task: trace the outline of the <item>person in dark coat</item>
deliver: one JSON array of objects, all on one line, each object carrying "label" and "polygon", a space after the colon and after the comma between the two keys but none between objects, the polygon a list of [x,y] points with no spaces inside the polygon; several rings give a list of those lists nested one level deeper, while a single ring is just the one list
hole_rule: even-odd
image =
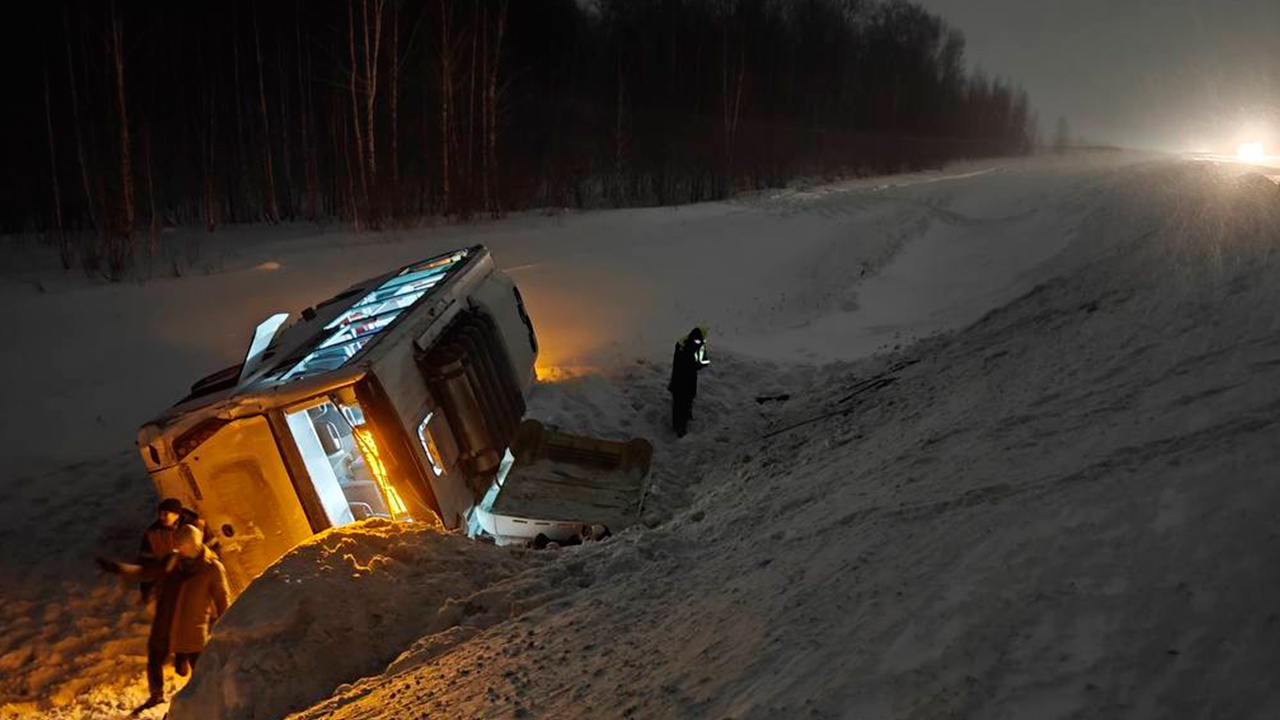
[{"label": "person in dark coat", "polygon": [[672,426],[678,437],[683,437],[687,432],[688,423],[692,416],[692,405],[697,393],[697,379],[699,371],[710,364],[708,356],[704,329],[696,326],[686,337],[677,342],[674,353],[671,379],[667,388],[672,395]]},{"label": "person in dark coat", "polygon": [[102,569],[120,576],[127,581],[142,583],[151,587],[155,603],[154,612],[147,643],[147,660],[146,675],[149,692],[148,700],[134,711],[134,715],[164,702],[164,677],[163,668],[169,653],[169,634],[173,624],[176,604],[183,577],[179,569],[180,557],[176,550],[160,561],[146,564],[129,564],[100,557],[94,558]]},{"label": "person in dark coat", "polygon": [[[180,500],[171,497],[163,500],[157,508],[157,518],[143,533],[137,563],[143,567],[163,565],[177,549],[177,530],[183,515],[184,509]],[[142,603],[145,604],[150,598],[154,583],[143,581],[140,585]]]},{"label": "person in dark coat", "polygon": [[[157,508],[157,519],[144,532],[141,542],[137,563],[145,567],[164,563],[177,549],[176,545],[178,528],[182,525],[190,525],[199,529],[207,545],[216,553],[220,548],[215,536],[208,532],[205,520],[195,511],[183,506],[179,499],[171,497],[163,500]],[[153,582],[141,582],[141,603],[146,604],[150,598]]]},{"label": "person in dark coat", "polygon": [[181,501],[171,497],[163,500],[157,507],[157,519],[144,531],[140,551],[140,559],[163,559],[176,550],[176,531],[184,511]]}]

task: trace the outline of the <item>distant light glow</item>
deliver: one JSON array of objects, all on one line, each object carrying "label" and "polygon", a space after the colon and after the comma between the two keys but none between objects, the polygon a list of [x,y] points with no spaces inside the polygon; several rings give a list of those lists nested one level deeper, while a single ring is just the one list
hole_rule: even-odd
[{"label": "distant light glow", "polygon": [[1239,145],[1237,152],[1238,157],[1244,160],[1260,160],[1264,158],[1265,154],[1263,146],[1261,142],[1246,142]]}]

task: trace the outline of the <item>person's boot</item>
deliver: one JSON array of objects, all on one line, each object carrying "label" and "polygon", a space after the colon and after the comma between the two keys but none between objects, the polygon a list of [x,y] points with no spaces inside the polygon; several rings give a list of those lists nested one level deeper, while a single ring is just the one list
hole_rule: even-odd
[{"label": "person's boot", "polygon": [[183,654],[178,654],[175,658],[175,671],[178,676],[185,677],[189,674],[190,666],[187,658]]},{"label": "person's boot", "polygon": [[164,703],[165,701],[163,694],[152,694],[147,701],[133,710],[131,714],[132,716],[136,716],[149,709],[155,707]]}]

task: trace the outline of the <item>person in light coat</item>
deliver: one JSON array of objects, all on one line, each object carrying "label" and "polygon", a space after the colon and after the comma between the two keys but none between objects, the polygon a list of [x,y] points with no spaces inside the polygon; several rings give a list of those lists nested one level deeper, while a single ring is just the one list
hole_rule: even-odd
[{"label": "person in light coat", "polygon": [[212,626],[226,611],[230,601],[229,585],[225,568],[212,550],[203,543],[199,530],[192,525],[184,525],[179,528],[178,549],[179,560],[176,572],[180,578],[176,594],[171,627],[169,631],[169,649],[174,655],[177,674],[185,676],[194,665],[207,643]]},{"label": "person in light coat", "polygon": [[190,673],[206,644],[213,625],[230,604],[229,585],[225,569],[213,551],[203,543],[203,532],[192,524],[179,524],[174,534],[174,549],[168,556],[146,565],[135,565],[97,558],[99,566],[128,580],[154,584],[155,610],[148,639],[147,675],[149,698],[135,713],[165,702],[163,666],[171,655],[175,657],[175,671],[182,677]]}]

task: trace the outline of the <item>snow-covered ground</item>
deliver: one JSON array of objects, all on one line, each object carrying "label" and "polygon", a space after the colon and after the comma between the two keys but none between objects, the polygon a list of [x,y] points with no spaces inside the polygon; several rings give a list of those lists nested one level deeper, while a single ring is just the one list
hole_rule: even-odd
[{"label": "snow-covered ground", "polygon": [[[1280,702],[1270,671],[1280,659],[1280,585],[1271,569],[1280,553],[1280,284],[1272,255],[1280,246],[1280,189],[1245,169],[1117,153],[976,163],[918,175],[801,187],[690,207],[528,216],[484,224],[358,236],[281,227],[228,232],[203,241],[208,273],[112,287],[61,276],[17,246],[0,297],[11,310],[4,423],[14,473],[0,483],[0,716],[111,717],[140,700],[146,617],[127,592],[96,573],[88,559],[95,550],[131,550],[153,498],[130,446],[132,429],[179,396],[194,378],[237,360],[255,323],[274,311],[307,306],[352,281],[452,246],[484,242],[521,285],[544,347],[542,371],[559,380],[537,387],[530,414],[588,433],[649,436],[657,446],[646,525],[602,543],[535,554],[380,526],[333,533],[297,550],[270,580],[251,587],[223,621],[192,684],[174,703],[172,717],[483,717],[1277,717]],[[691,435],[677,442],[666,428],[670,343],[697,322],[711,324],[713,364],[702,382]]]}]

